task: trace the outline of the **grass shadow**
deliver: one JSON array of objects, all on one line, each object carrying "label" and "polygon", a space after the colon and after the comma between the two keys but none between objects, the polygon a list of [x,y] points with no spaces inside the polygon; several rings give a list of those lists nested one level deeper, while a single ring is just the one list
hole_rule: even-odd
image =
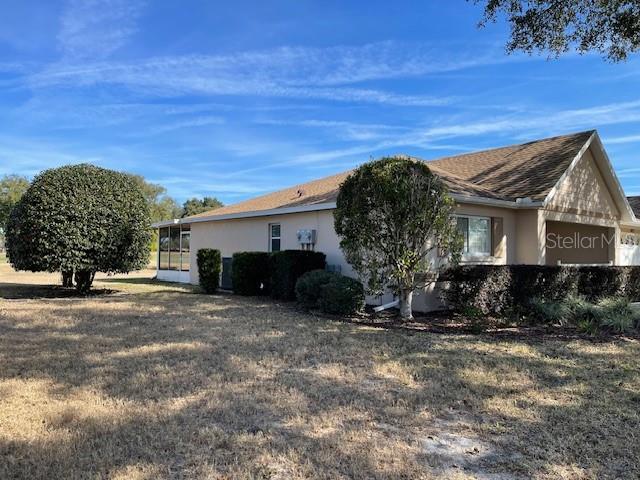
[{"label": "grass shadow", "polygon": [[67,288],[57,285],[38,285],[20,284],[0,283],[0,299],[12,300],[27,299],[62,299],[85,298],[95,297],[114,294],[117,290],[103,288],[93,289],[86,294],[80,294],[75,288]]}]

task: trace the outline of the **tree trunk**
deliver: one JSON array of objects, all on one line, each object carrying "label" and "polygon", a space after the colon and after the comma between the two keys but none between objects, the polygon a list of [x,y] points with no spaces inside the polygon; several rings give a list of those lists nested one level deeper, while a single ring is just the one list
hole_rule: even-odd
[{"label": "tree trunk", "polygon": [[399,305],[400,315],[403,321],[408,321],[413,320],[412,309],[412,304],[413,290],[409,289],[404,289],[400,291],[399,300]]},{"label": "tree trunk", "polygon": [[69,270],[65,270],[61,272],[62,278],[62,286],[66,288],[70,288],[73,287],[73,278],[74,272]]},{"label": "tree trunk", "polygon": [[93,282],[95,274],[95,272],[88,270],[75,271],[75,284],[76,288],[79,292],[84,294],[89,292]]}]

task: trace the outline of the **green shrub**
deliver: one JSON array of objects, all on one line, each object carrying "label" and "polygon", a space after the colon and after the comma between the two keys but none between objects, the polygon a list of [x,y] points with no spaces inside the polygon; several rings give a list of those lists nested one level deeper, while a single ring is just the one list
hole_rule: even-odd
[{"label": "green shrub", "polygon": [[443,300],[455,310],[462,312],[465,305],[471,305],[486,314],[505,316],[512,312],[525,316],[536,316],[531,299],[547,302],[559,302],[573,295],[579,295],[592,302],[611,297],[626,297],[633,301],[640,301],[640,267],[629,267],[593,266],[577,267],[521,265],[498,266],[476,265],[468,265],[452,268],[442,274],[439,280],[447,283],[442,290]]},{"label": "green shrub", "polygon": [[319,308],[319,300],[321,293],[321,287],[326,284],[334,280],[334,279],[338,274],[321,270],[312,270],[302,275],[298,280],[295,287],[296,299],[300,306],[306,309],[312,309]]},{"label": "green shrub", "polygon": [[284,300],[295,300],[295,288],[297,280],[305,273],[312,270],[324,269],[326,264],[324,253],[301,250],[285,250],[272,253],[270,257],[270,274],[271,294],[273,298]]},{"label": "green shrub", "polygon": [[364,287],[360,282],[352,278],[338,274],[333,274],[333,278],[328,282],[320,286],[320,295],[318,299],[318,306],[322,312],[339,315],[351,315],[363,309],[365,304]]},{"label": "green shrub", "polygon": [[269,254],[266,252],[240,252],[233,254],[232,269],[232,281],[234,293],[247,296],[258,295],[263,295],[269,292]]},{"label": "green shrub", "polygon": [[221,267],[221,254],[219,250],[206,248],[198,250],[197,255],[197,262],[199,277],[199,282],[201,287],[205,293],[215,293],[219,286]]},{"label": "green shrub", "polygon": [[443,290],[444,301],[456,311],[463,313],[469,306],[485,315],[497,315],[504,314],[511,309],[513,303],[510,290],[511,280],[510,270],[507,268],[479,265],[475,266],[462,266],[446,271],[440,276],[440,280],[448,282],[448,286]]},{"label": "green shrub", "polygon": [[633,309],[632,309],[628,300],[624,298],[619,297],[617,298],[609,298],[601,299],[595,306],[594,312],[599,325],[604,328],[619,333],[626,333],[635,327],[637,316]]},{"label": "green shrub", "polygon": [[572,316],[571,318],[572,313],[567,301],[547,300],[537,297],[530,301],[531,314],[536,321],[543,323],[565,325],[571,322]]},{"label": "green shrub", "polygon": [[575,325],[580,331],[591,334],[595,334],[601,329],[622,333],[630,331],[636,324],[638,316],[631,307],[629,301],[622,297],[611,297],[603,298],[594,303],[582,296],[570,295],[566,299],[559,301],[547,301],[535,298],[531,303],[532,311],[538,320],[547,323],[559,323],[563,325],[570,324]]}]

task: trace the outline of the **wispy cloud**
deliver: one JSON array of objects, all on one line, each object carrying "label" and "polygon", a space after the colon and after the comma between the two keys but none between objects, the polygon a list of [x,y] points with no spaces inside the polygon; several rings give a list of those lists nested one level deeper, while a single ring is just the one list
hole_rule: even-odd
[{"label": "wispy cloud", "polygon": [[310,119],[298,121],[267,119],[259,119],[257,123],[266,125],[289,126],[298,126],[323,129],[328,131],[337,138],[346,140],[363,141],[379,140],[385,138],[391,138],[396,137],[405,132],[411,131],[411,127],[397,125],[377,124],[360,123],[347,121]]},{"label": "wispy cloud", "polygon": [[176,130],[216,125],[221,125],[225,123],[225,118],[218,116],[201,116],[163,124],[144,130],[144,134],[155,135],[165,133]]},{"label": "wispy cloud", "polygon": [[629,136],[609,137],[603,141],[607,144],[619,144],[636,143],[640,142],[640,135],[627,135]]},{"label": "wispy cloud", "polygon": [[[409,46],[390,42],[351,47],[312,48],[308,47],[285,47],[262,51],[247,51],[224,55],[190,55],[148,58],[129,62],[104,60],[94,61],[65,62],[52,65],[29,77],[29,85],[33,88],[58,86],[91,87],[103,85],[118,85],[150,96],[211,95],[249,95],[267,97],[319,99],[345,102],[372,103],[406,106],[440,106],[452,103],[456,97],[424,94],[397,93],[375,88],[354,86],[367,81],[401,78],[418,77],[503,62],[505,57],[493,55],[436,60],[439,56],[420,45]],[[117,46],[126,40],[131,30],[126,28],[113,34],[117,39],[109,44]],[[136,16],[127,7],[120,13],[128,18]],[[96,40],[86,39],[78,44],[95,44]],[[103,57],[111,53],[111,49],[101,52]]]},{"label": "wispy cloud", "polygon": [[123,46],[136,31],[137,20],[142,10],[143,4],[137,0],[69,0],[61,19],[61,28],[57,38],[60,49],[66,61],[85,59],[105,58]]}]

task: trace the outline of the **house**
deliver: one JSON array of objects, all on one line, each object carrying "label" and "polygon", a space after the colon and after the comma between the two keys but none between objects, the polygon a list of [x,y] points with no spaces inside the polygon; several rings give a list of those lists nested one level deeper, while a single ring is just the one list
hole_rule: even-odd
[{"label": "house", "polygon": [[[462,261],[466,263],[555,265],[560,264],[585,264],[624,265],[640,264],[640,206],[640,197],[626,197],[597,132],[588,131],[430,161],[426,165],[445,182],[457,203],[456,221],[465,239]],[[339,239],[334,231],[332,215],[340,185],[351,172],[343,172],[194,216],[158,223],[160,243],[158,278],[162,280],[197,283],[196,252],[202,248],[215,248],[221,251],[223,259],[222,287],[230,287],[231,254],[240,251],[275,251],[285,249],[310,248],[326,253],[329,268],[347,275],[355,275],[339,248]],[[414,306],[415,310],[430,310],[439,304],[431,288],[424,292],[417,292]]]}]

